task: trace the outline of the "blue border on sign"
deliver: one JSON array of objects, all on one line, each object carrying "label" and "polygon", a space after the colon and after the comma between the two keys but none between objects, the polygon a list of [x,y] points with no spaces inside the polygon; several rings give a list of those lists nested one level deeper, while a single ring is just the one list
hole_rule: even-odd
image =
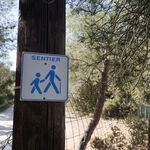
[{"label": "blue border on sign", "polygon": [[[69,84],[69,57],[64,55],[52,54],[43,53],[29,52],[22,52],[22,63],[21,67],[22,65],[21,70],[21,88],[20,97],[20,101],[42,101],[45,102],[43,101],[54,102],[67,102],[68,98],[68,94]],[[53,56],[66,57],[67,59],[67,92],[66,95],[67,93],[66,99],[62,100],[54,99],[23,99],[22,96],[22,88],[23,74],[24,59],[24,54],[31,54],[44,55]]]}]

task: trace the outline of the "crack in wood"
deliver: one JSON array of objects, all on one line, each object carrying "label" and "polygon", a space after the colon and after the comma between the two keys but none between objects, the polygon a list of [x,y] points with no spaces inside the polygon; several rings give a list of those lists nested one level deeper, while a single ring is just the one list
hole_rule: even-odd
[{"label": "crack in wood", "polygon": [[48,4],[51,4],[56,1],[54,0],[43,0],[44,2]]}]

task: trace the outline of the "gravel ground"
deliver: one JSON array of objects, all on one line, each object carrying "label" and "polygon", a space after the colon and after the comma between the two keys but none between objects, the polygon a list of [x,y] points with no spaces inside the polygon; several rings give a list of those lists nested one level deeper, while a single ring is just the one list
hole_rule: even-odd
[{"label": "gravel ground", "polygon": [[[88,126],[89,123],[91,119],[90,117],[78,117],[75,114],[67,109],[66,114],[66,150],[76,150],[79,144],[79,142],[81,138],[82,137],[84,132]],[[112,133],[111,128],[112,127],[116,126],[120,129],[123,134],[129,137],[129,134],[128,129],[125,125],[124,121],[122,120],[107,120],[101,119],[94,132],[91,138],[91,140],[88,145],[86,150],[93,150],[90,145],[91,141],[96,137],[103,139],[107,137]]]},{"label": "gravel ground", "polygon": [[[5,140],[12,134],[13,118],[13,106],[10,107],[6,110],[4,112],[0,113],[0,149],[2,149],[1,145],[4,144],[5,144]],[[10,148],[9,144],[6,145],[8,146],[3,149],[6,150],[11,150],[11,146]]]},{"label": "gravel ground", "polygon": [[[79,142],[91,119],[90,117],[79,117],[74,113],[67,108],[66,111],[66,150],[76,150],[78,146]],[[124,121],[110,120],[112,121],[108,120],[101,119],[97,127],[92,136],[92,140],[96,137],[102,138],[102,139],[107,137],[110,133],[111,135],[111,127],[116,125],[117,126],[121,129],[121,131],[127,135],[128,135],[128,129],[123,122]],[[12,132],[13,120],[13,106],[12,106],[0,114],[0,142],[4,141],[6,139],[10,136]],[[92,150],[92,148],[90,146],[90,141],[87,148],[87,150]],[[3,150],[11,150],[11,148],[9,145]],[[1,146],[1,143],[0,145]],[[1,150],[1,147],[0,148]]]}]

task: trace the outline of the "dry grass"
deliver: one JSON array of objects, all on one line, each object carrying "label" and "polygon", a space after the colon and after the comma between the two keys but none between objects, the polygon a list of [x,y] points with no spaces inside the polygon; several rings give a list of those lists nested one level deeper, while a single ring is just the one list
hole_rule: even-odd
[{"label": "dry grass", "polygon": [[[76,111],[71,110],[68,108],[66,108],[66,150],[76,150],[79,144],[79,142],[84,133],[85,129],[86,130],[91,119],[91,118],[86,116],[82,117],[80,117],[74,112]],[[98,137],[102,139],[107,138],[112,132],[111,127],[116,126],[119,128],[124,135],[129,138],[130,134],[129,136],[128,128],[126,126],[124,121],[122,120],[107,120],[101,119],[91,138],[91,142],[95,137]],[[90,141],[87,148],[87,150],[93,150],[90,145]]]}]

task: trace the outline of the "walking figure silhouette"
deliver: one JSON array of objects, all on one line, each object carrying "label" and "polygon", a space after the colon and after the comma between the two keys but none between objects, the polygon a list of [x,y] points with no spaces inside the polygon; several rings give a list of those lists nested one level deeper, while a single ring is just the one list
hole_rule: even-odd
[{"label": "walking figure silhouette", "polygon": [[[61,92],[61,80],[59,76],[55,73],[56,66],[54,65],[51,66],[52,71],[51,69],[47,75],[46,75],[45,79],[41,80],[41,82],[43,82],[49,78],[50,81],[49,82],[44,90],[44,93],[46,93],[50,87],[52,84],[52,86],[57,94],[60,94]],[[59,89],[59,91],[56,85],[54,79],[56,78],[59,82],[59,87],[60,85]]]},{"label": "walking figure silhouette", "polygon": [[40,73],[36,73],[36,78],[30,83],[31,87],[33,84],[33,87],[31,91],[31,95],[32,94],[36,91],[34,90],[37,90],[39,94],[42,94],[41,90],[39,86],[40,79],[38,78],[42,75]]}]

